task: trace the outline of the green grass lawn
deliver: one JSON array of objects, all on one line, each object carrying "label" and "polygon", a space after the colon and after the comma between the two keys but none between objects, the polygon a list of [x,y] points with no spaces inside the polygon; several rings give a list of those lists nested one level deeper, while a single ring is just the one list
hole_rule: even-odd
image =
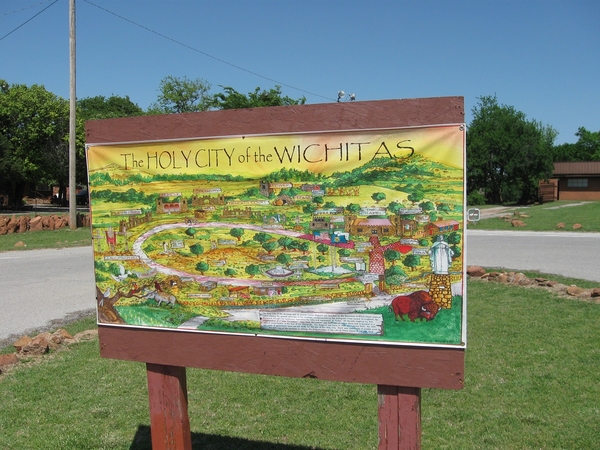
[{"label": "green grass lawn", "polygon": [[[39,249],[52,248],[61,248],[92,245],[91,231],[89,227],[82,227],[72,231],[68,227],[57,230],[47,231],[38,231],[22,233],[15,233],[0,236],[0,252],[6,251]],[[19,242],[23,242],[24,246],[14,246]]]},{"label": "green grass lawn", "polygon": [[584,227],[579,230],[581,232],[600,232],[600,202],[576,202],[559,201],[526,207],[519,207],[511,208],[506,211],[502,215],[512,214],[516,212],[528,215],[528,218],[522,218],[515,216],[514,218],[521,220],[527,224],[525,227],[521,227],[515,228],[508,222],[500,218],[494,218],[482,219],[476,223],[471,223],[467,226],[471,229],[500,230],[513,230],[546,231],[557,230],[557,224],[564,223],[565,225],[564,231],[573,231],[573,224],[580,224]]},{"label": "green grass lawn", "polygon": [[[459,391],[424,389],[422,395],[423,449],[595,449],[600,438],[600,304],[560,298],[546,291],[471,280],[468,284],[468,347],[466,351],[465,388]],[[144,364],[99,358],[97,341],[77,344],[32,363],[19,365],[0,378],[0,449],[150,449],[148,402]],[[303,450],[308,449],[377,449],[377,393],[374,385],[356,384],[188,369],[189,409],[194,448],[215,449]],[[71,333],[94,325],[93,319],[69,325]]]}]

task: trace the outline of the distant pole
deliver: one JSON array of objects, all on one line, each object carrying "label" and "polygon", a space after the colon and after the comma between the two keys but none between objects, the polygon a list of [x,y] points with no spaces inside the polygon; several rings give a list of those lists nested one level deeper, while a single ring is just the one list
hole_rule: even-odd
[{"label": "distant pole", "polygon": [[69,132],[69,222],[71,231],[77,229],[76,190],[76,66],[75,61],[76,49],[75,4],[75,0],[70,0],[69,6],[70,28],[69,38],[70,44],[70,109]]}]

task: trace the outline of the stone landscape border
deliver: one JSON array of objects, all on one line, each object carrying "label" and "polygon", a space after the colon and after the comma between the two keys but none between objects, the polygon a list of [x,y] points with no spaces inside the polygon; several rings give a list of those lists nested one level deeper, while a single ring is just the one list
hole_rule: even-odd
[{"label": "stone landscape border", "polygon": [[[28,232],[43,231],[50,231],[68,227],[69,225],[69,219],[68,214],[64,215],[50,214],[52,215],[35,215],[31,217],[27,214],[20,215],[14,214],[11,216],[0,216],[0,235],[15,234],[20,234]],[[78,213],[76,217],[77,221],[77,227],[90,226],[90,221],[89,214],[82,214]]]}]

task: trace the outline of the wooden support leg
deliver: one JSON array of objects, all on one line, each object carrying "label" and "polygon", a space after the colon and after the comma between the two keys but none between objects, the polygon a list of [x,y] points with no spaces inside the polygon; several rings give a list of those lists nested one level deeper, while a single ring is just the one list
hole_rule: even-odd
[{"label": "wooden support leg", "polygon": [[150,409],[152,450],[192,450],[190,426],[188,412],[188,404],[186,378],[186,367],[180,367],[146,363]]},{"label": "wooden support leg", "polygon": [[420,412],[421,394],[422,389],[418,388],[378,385],[379,449],[380,450],[421,450],[421,416]]}]

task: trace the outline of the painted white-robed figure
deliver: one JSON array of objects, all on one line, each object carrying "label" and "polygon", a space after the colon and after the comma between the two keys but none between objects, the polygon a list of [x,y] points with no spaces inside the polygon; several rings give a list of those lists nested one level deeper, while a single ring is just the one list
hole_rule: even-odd
[{"label": "painted white-robed figure", "polygon": [[428,251],[430,259],[430,263],[434,274],[448,274],[452,261],[452,257],[454,253],[447,242],[445,242],[443,236],[439,236],[437,240]]}]

